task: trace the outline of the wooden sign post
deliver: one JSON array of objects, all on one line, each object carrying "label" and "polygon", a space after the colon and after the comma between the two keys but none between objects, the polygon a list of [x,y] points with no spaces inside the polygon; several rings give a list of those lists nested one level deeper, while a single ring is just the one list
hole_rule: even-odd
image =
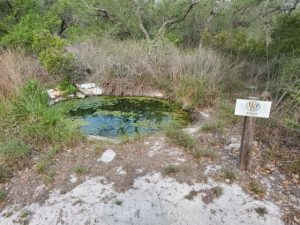
[{"label": "wooden sign post", "polygon": [[271,108],[271,102],[267,101],[258,101],[258,98],[254,97],[250,97],[246,100],[242,99],[237,99],[235,111],[235,115],[245,116],[244,121],[242,136],[240,151],[239,160],[239,166],[240,170],[244,171],[248,169],[250,158],[250,154],[252,149],[253,143],[254,130],[255,122],[255,117],[268,118],[270,114]]}]

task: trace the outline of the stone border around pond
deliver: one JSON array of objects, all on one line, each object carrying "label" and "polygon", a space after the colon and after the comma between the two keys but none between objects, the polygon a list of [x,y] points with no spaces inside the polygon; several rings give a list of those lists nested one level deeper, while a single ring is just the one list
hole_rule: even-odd
[{"label": "stone border around pond", "polygon": [[[57,103],[71,99],[77,98],[78,99],[83,99],[88,96],[100,96],[104,94],[104,89],[98,86],[94,83],[84,83],[82,84],[76,84],[77,91],[76,94],[65,96],[63,91],[59,90],[58,88],[52,89],[47,90],[47,91],[49,98],[49,105],[53,105]],[[153,91],[151,91],[145,94],[139,96],[142,97],[148,97],[163,98],[165,97],[163,93],[157,90]]]}]

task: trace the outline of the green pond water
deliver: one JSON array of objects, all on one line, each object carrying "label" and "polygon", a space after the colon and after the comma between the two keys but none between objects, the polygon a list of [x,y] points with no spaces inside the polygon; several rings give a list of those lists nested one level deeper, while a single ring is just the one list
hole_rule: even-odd
[{"label": "green pond water", "polygon": [[55,107],[64,112],[69,125],[79,129],[81,133],[88,135],[92,135],[108,137],[119,137],[124,135],[129,136],[148,134],[156,132],[169,123],[174,122],[184,124],[188,123],[190,118],[188,112],[181,110],[180,106],[176,104],[172,104],[167,101],[153,98],[137,97],[108,97],[102,96],[100,97],[94,97],[83,99],[75,99],[60,103],[54,106]]}]

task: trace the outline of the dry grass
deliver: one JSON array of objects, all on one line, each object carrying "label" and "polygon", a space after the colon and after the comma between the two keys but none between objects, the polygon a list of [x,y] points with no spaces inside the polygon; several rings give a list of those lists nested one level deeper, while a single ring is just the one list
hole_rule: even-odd
[{"label": "dry grass", "polygon": [[91,42],[84,42],[69,47],[69,51],[74,54],[80,63],[91,71],[91,75],[87,78],[91,81],[101,84],[105,89],[106,94],[121,95],[142,95],[150,91],[159,89],[164,91],[170,97],[174,97],[177,101],[186,102],[192,101],[193,105],[197,106],[198,102],[193,102],[193,99],[205,99],[205,104],[214,100],[218,94],[219,86],[227,83],[238,74],[239,69],[237,65],[230,62],[222,56],[210,49],[202,47],[196,50],[190,51],[184,51],[179,49],[174,46],[166,44],[162,44],[154,48],[149,52],[146,45],[142,42],[128,41],[119,42],[105,39],[99,43]]},{"label": "dry grass", "polygon": [[27,80],[32,79],[36,79],[44,82],[49,80],[50,78],[40,65],[37,60],[31,57],[26,55],[22,50],[13,51],[7,50],[9,51],[0,51],[0,75],[1,79],[0,86],[0,100],[3,100],[5,98],[11,97],[18,94],[19,90]]}]

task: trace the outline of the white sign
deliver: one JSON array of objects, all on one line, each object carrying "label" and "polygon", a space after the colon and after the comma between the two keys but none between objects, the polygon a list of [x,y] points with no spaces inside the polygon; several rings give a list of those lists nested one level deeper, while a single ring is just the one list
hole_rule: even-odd
[{"label": "white sign", "polygon": [[268,101],[249,100],[241,99],[237,99],[236,104],[235,111],[235,115],[243,116],[258,117],[265,118],[269,118],[270,113],[271,109],[272,102]]}]

